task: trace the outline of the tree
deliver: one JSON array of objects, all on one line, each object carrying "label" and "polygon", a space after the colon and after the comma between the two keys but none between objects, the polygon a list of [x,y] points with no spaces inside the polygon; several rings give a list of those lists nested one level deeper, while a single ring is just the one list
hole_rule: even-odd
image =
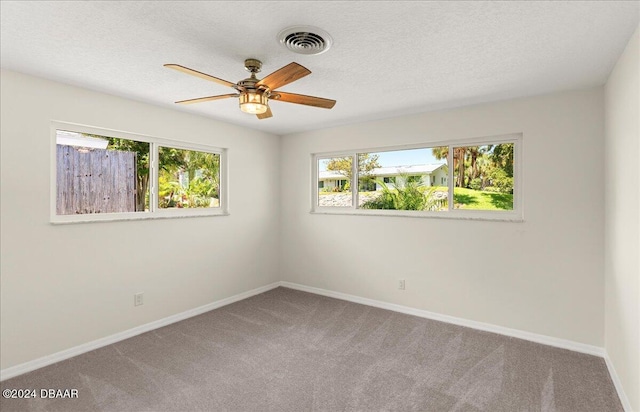
[{"label": "tree", "polygon": [[189,174],[189,180],[194,180],[196,171],[201,171],[203,178],[210,181],[218,187],[220,171],[220,157],[218,154],[196,151],[188,151],[187,170]]},{"label": "tree", "polygon": [[[464,187],[465,181],[464,177],[465,175],[465,161],[466,147],[454,147],[453,152],[453,156],[454,170],[458,170],[456,178],[455,186],[460,187]],[[432,153],[434,157],[438,160],[447,160],[448,156],[449,148],[448,146],[438,147],[432,148]]]},{"label": "tree", "polygon": [[470,146],[466,147],[467,155],[465,162],[465,166],[468,166],[466,187],[470,187],[472,181],[479,179],[481,180],[486,176],[488,169],[492,167],[490,155],[494,147],[493,145],[486,145],[482,146]]},{"label": "tree", "polygon": [[485,153],[481,153],[483,154],[477,158],[476,165],[477,172],[476,176],[474,180],[480,181],[480,189],[474,189],[477,190],[483,190],[489,183],[489,175],[494,166],[490,159],[492,158]]},{"label": "tree", "polygon": [[[159,152],[160,163],[159,178],[159,199],[161,207],[203,207],[210,203],[213,198],[219,198],[220,156],[217,154],[192,150],[179,149],[167,147],[160,147]],[[180,178],[186,175],[186,184]]]},{"label": "tree", "polygon": [[[505,193],[513,193],[513,177],[514,143],[504,143],[495,145],[471,146],[462,146],[453,148],[454,169],[456,173],[454,186],[484,190],[489,183],[495,190]],[[435,158],[439,160],[448,158],[449,146],[432,148],[432,152]]]},{"label": "tree", "polygon": [[187,180],[190,182],[196,178],[196,173],[199,171],[202,177],[211,181],[217,185],[219,181],[220,156],[217,154],[192,150],[188,150],[164,147],[160,147],[159,152],[160,164],[160,168],[170,173],[175,174],[177,178],[179,172],[183,172],[187,174]]},{"label": "tree", "polygon": [[514,146],[513,143],[508,143],[504,144],[500,144],[496,145],[491,155],[493,163],[498,167],[504,170],[508,177],[513,177],[514,150]]},{"label": "tree", "polygon": [[434,157],[438,160],[443,160],[447,161],[448,154],[449,150],[449,146],[442,146],[440,147],[436,147],[432,148],[432,153]]},{"label": "tree", "polygon": [[[373,179],[373,170],[380,167],[378,160],[379,156],[374,154],[362,153],[358,155],[358,174],[361,184],[365,184]],[[327,170],[335,171],[346,177],[351,183],[353,174],[352,161],[352,157],[342,157],[340,158],[332,158],[326,162],[326,166]]]}]

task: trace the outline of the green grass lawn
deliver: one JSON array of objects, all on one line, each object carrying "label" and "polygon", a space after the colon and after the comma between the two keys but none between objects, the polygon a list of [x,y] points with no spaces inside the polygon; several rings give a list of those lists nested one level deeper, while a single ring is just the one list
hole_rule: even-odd
[{"label": "green grass lawn", "polygon": [[480,191],[464,188],[455,187],[454,190],[454,203],[456,209],[489,210],[513,210],[513,195],[510,194]]}]

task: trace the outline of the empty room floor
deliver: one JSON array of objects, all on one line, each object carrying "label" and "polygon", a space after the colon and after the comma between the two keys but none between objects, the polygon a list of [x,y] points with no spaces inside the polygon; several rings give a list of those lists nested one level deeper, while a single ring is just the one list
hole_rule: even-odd
[{"label": "empty room floor", "polygon": [[549,346],[280,287],[265,293],[2,382],[1,389],[78,389],[78,399],[1,399],[1,411],[308,411],[388,411],[623,411],[603,359]]}]

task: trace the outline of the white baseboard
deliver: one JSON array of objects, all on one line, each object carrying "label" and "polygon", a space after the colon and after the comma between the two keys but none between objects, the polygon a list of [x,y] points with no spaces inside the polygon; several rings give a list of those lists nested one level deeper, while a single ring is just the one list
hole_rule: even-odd
[{"label": "white baseboard", "polygon": [[0,370],[0,382],[8,379],[81,354],[106,346],[161,327],[189,318],[193,317],[212,310],[247,298],[270,290],[280,286],[280,282],[274,282],[274,283],[245,292],[192,309],[155,321],[121,332],[83,344],[46,356],[11,367]]},{"label": "white baseboard", "polygon": [[617,392],[624,409],[627,412],[633,412],[630,402],[622,386],[622,384],[617,373],[613,364],[607,352],[605,351],[604,359]]},{"label": "white baseboard", "polygon": [[499,334],[578,352],[597,356],[604,357],[605,353],[604,348],[572,341],[529,332],[510,328],[441,314],[428,311],[395,304],[357,296],[289,282],[281,281],[280,285],[284,287],[348,301],[420,317]]}]

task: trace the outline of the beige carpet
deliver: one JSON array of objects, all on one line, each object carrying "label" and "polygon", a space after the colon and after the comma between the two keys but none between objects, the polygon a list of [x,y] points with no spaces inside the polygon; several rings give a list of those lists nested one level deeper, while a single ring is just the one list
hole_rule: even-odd
[{"label": "beige carpet", "polygon": [[78,389],[79,399],[36,400],[1,400],[1,411],[413,411],[623,411],[602,358],[600,358],[493,334],[283,288],[279,288],[190,319],[141,335],[3,382],[1,388],[31,388]]}]

